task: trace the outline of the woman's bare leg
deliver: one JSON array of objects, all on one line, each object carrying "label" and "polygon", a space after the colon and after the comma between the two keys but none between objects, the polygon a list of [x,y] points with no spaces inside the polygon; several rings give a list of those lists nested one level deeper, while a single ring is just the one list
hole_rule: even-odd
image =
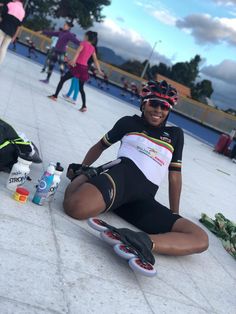
[{"label": "woman's bare leg", "polygon": [[101,193],[95,186],[91,184],[85,182],[88,180],[86,176],[80,175],[72,181],[66,189],[64,199],[63,206],[66,214],[76,219],[82,220],[85,219],[96,216],[101,213],[106,209],[106,205],[104,201],[103,197]]},{"label": "woman's bare leg", "polygon": [[188,220],[184,218],[179,218],[174,224],[170,233],[160,234],[149,235],[154,244],[153,251],[162,254],[168,255],[179,256],[202,252],[208,249],[208,236],[205,231],[195,224]]},{"label": "woman's bare leg", "polygon": [[[152,234],[150,237],[154,244],[153,251],[161,254],[179,256],[203,252],[208,248],[208,236],[204,230],[192,222],[184,218],[180,218],[173,225],[171,232],[160,234]],[[81,220],[96,216],[103,212],[106,208],[106,204],[100,191],[93,185],[85,182],[88,180],[86,176],[80,175],[71,182],[66,190],[63,205],[66,214],[76,219]]]}]

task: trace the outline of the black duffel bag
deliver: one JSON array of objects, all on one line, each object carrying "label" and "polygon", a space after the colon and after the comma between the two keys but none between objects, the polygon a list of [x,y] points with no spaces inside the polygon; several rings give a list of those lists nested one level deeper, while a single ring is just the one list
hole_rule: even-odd
[{"label": "black duffel bag", "polygon": [[26,141],[20,137],[11,125],[0,119],[0,171],[4,171],[9,172],[11,169],[14,163],[16,163],[18,157],[31,161],[35,163],[41,163],[42,161],[39,155],[39,152],[36,146],[30,141]]}]

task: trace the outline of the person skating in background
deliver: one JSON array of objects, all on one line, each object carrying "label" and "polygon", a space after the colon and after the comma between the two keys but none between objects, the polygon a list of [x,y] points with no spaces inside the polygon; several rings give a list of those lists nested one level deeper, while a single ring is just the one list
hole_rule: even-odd
[{"label": "person skating in background", "polygon": [[36,47],[33,41],[29,38],[27,41],[28,47],[28,58],[32,58],[31,57],[33,54],[34,58],[38,58],[36,51]]},{"label": "person skating in background", "polygon": [[19,39],[19,37],[16,37],[12,42],[12,50],[16,51],[16,44],[18,43]]},{"label": "person skating in background", "polygon": [[128,81],[124,78],[126,77],[122,77],[121,80],[121,81],[123,85],[122,89],[121,96],[125,97],[128,93],[128,86],[129,88]]},{"label": "person skating in background", "polygon": [[139,91],[137,86],[135,82],[131,82],[131,100],[134,101],[136,96],[138,99],[139,97]]},{"label": "person skating in background", "polygon": [[59,65],[61,76],[65,75],[64,74],[65,65],[65,61],[66,47],[69,42],[73,42],[75,45],[79,45],[80,41],[77,39],[75,34],[71,32],[70,31],[73,26],[74,25],[70,22],[66,22],[63,27],[64,28],[60,31],[43,31],[39,33],[41,33],[48,36],[54,36],[58,37],[58,39],[55,47],[53,51],[49,62],[48,69],[48,73],[46,79],[40,81],[44,83],[49,83],[50,78],[52,74],[52,72],[56,63],[60,64]]},{"label": "person skating in background", "polygon": [[[89,72],[91,73],[91,77],[94,78],[95,81],[98,86],[98,81],[96,68],[93,62],[92,62],[89,67]],[[88,83],[91,83],[91,79],[89,79]]]},{"label": "person skating in background", "polygon": [[108,76],[104,70],[102,71],[103,73],[103,77],[99,83],[99,88],[109,90],[109,81]]},{"label": "person skating in background", "polygon": [[51,42],[50,47],[48,47],[47,53],[43,68],[42,67],[41,73],[45,72],[48,69],[50,60],[58,39],[58,37],[54,36],[51,37]]},{"label": "person skating in background", "polygon": [[23,20],[25,16],[25,11],[23,7],[23,0],[14,0],[6,4],[2,5],[2,11],[0,25],[0,64],[2,63],[5,57],[7,49],[11,41],[14,42],[18,35],[20,25],[21,25]]},{"label": "person skating in background", "polygon": [[65,82],[73,77],[79,78],[79,90],[81,95],[82,101],[82,106],[80,109],[81,112],[85,112],[87,110],[86,103],[86,97],[84,89],[84,85],[86,81],[88,81],[89,77],[88,70],[88,62],[91,56],[92,56],[95,65],[100,75],[102,75],[102,73],[96,54],[97,36],[97,32],[87,31],[84,36],[84,40],[80,44],[77,50],[73,59],[69,63],[69,71],[63,76],[62,76],[60,81],[54,94],[48,97],[53,100],[57,100],[57,98]]},{"label": "person skating in background", "polygon": [[[235,164],[236,162],[236,144],[234,144],[230,153],[230,157]],[[236,128],[233,128],[229,135],[232,142],[233,141],[236,139]]]},{"label": "person skating in background", "polygon": [[[79,92],[79,82],[78,78],[74,77],[71,80],[71,84],[69,89],[67,93],[68,94],[63,94],[63,97],[69,102],[73,104],[76,104],[76,102]],[[72,95],[72,94],[73,93],[72,99],[70,96]]]}]

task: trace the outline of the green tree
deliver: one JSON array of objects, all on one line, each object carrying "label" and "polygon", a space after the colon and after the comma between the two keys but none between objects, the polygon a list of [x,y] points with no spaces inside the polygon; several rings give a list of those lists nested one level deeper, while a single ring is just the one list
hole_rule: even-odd
[{"label": "green tree", "polygon": [[81,0],[55,0],[56,3],[53,10],[53,16],[58,18],[60,17],[67,18],[71,21],[77,21],[83,28],[87,28],[92,26],[94,22],[102,22],[104,18],[104,15],[102,15],[102,10],[104,6],[110,5],[111,1],[109,0],[85,0],[87,1]]},{"label": "green tree", "polygon": [[193,86],[191,90],[191,94],[192,98],[196,100],[200,100],[204,97],[206,97],[210,98],[212,94],[214,91],[212,86],[212,82],[209,80],[201,80],[203,81],[199,82]]},{"label": "green tree", "polygon": [[121,69],[135,75],[140,76],[141,76],[141,74],[147,61],[147,60],[142,63],[140,61],[136,60],[128,60],[120,66]]},{"label": "green tree", "polygon": [[192,59],[190,60],[189,65],[189,73],[191,81],[194,82],[199,75],[199,67],[200,63],[202,60],[200,56],[201,55],[197,55]]},{"label": "green tree", "polygon": [[52,21],[47,18],[42,16],[35,15],[31,17],[28,17],[24,24],[24,26],[35,31],[38,31],[44,29],[52,29],[56,26],[55,25]]},{"label": "green tree", "polygon": [[26,17],[24,21],[24,26],[36,31],[40,30],[45,29],[53,28],[54,26],[55,25],[50,17],[53,13],[53,7],[55,4],[55,0],[29,0],[27,4],[26,11]]},{"label": "green tree", "polygon": [[81,25],[84,29],[92,26],[94,21],[100,22],[105,18],[102,14],[102,10],[104,6],[110,5],[111,1],[109,0],[69,0],[29,0],[27,4],[26,15],[26,19],[24,25],[30,26],[35,30],[37,30],[45,28],[52,27],[52,18],[64,18],[68,19],[73,22],[74,21]]},{"label": "green tree", "polygon": [[170,76],[170,78],[176,81],[189,87],[193,87],[195,81],[199,74],[199,63],[201,62],[201,58],[198,54],[192,60],[191,58],[190,62],[179,62],[172,66]]},{"label": "green tree", "polygon": [[170,77],[171,69],[172,68],[168,67],[165,63],[160,62],[159,65],[155,65],[150,68],[150,72],[153,79],[156,79],[157,74],[164,75],[162,76]]}]

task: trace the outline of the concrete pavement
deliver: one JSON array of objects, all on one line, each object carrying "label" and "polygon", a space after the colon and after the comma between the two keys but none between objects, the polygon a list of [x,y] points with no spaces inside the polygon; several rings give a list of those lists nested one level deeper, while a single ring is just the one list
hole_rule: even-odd
[{"label": "concrete pavement", "polygon": [[[83,114],[78,111],[79,105],[75,106],[60,98],[55,103],[45,96],[52,94],[59,79],[59,74],[53,74],[49,85],[44,85],[38,81],[42,76],[39,65],[9,52],[0,71],[0,117],[10,123],[17,130],[25,133],[39,147],[44,165],[32,165],[31,172],[32,181],[26,184],[31,192],[30,200],[22,206],[12,199],[12,193],[5,188],[8,174],[0,173],[0,314],[52,314],[123,313],[128,314],[145,313],[180,313],[219,313],[236,314],[236,281],[235,260],[225,252],[219,240],[209,232],[210,248],[202,254],[184,257],[156,256],[157,276],[151,279],[133,273],[124,260],[117,257],[107,245],[98,239],[98,233],[89,228],[86,222],[80,222],[66,216],[62,209],[63,192],[68,183],[64,173],[54,201],[44,206],[37,206],[31,202],[37,181],[50,161],[59,161],[66,167],[71,162],[81,161],[88,149],[106,133],[120,116],[138,113],[137,109],[86,85],[88,112]],[[183,168],[183,189],[181,203],[181,214],[197,223],[202,211],[213,217],[215,213],[221,212],[228,218],[236,221],[236,165],[226,158],[212,152],[212,148],[185,134],[185,142]],[[118,144],[108,149],[96,164],[101,164],[115,158]],[[129,226],[123,220],[110,213],[103,216],[105,220],[117,226]],[[168,204],[167,179],[157,194],[158,201]]]}]

